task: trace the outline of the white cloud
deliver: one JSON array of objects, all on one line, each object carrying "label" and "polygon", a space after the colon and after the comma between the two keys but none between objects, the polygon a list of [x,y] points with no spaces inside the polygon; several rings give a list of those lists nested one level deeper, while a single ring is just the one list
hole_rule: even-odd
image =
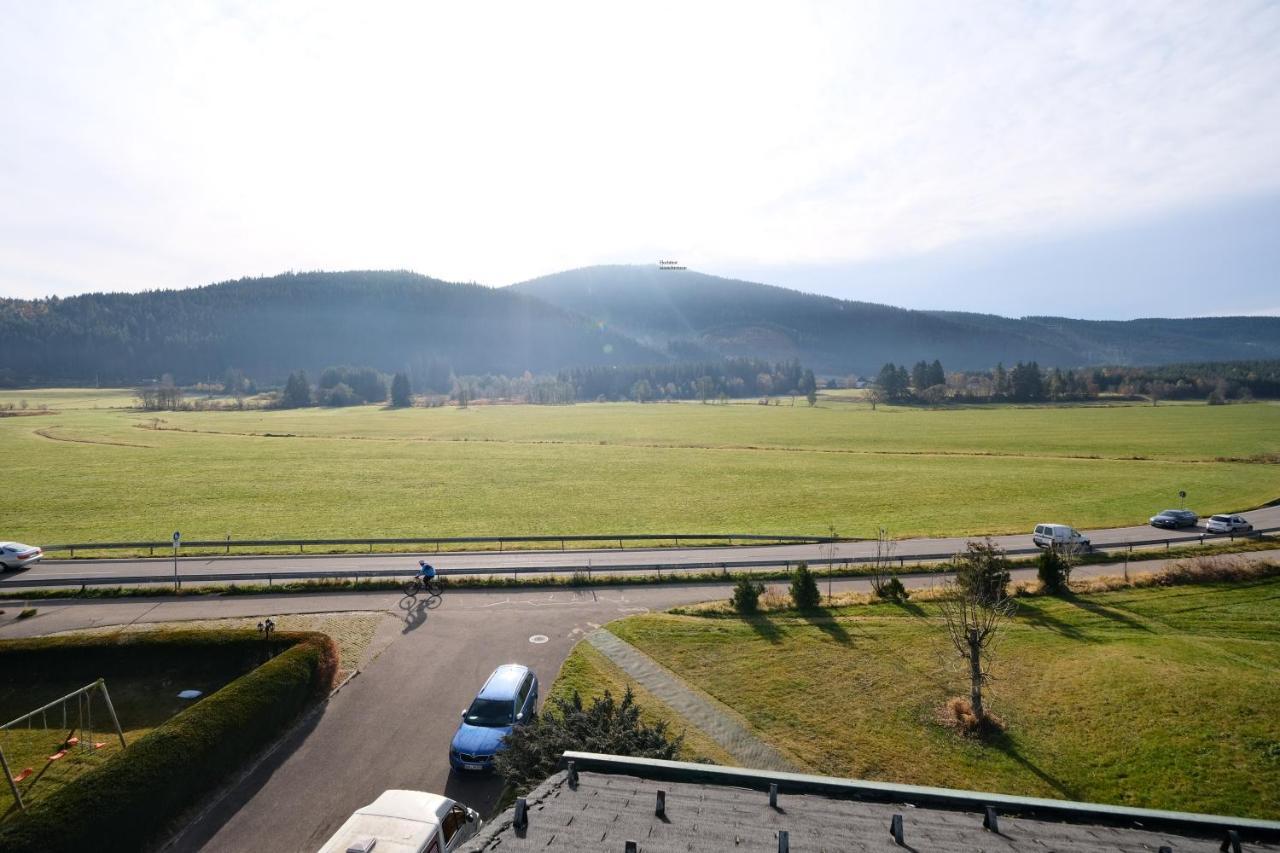
[{"label": "white cloud", "polygon": [[1280,5],[1235,3],[1118,4],[900,3],[840,5],[642,4],[624,10],[604,4],[295,4],[9,4],[0,36],[0,111],[13,127],[0,141],[0,294],[188,285],[285,269],[406,267],[441,277],[502,283],[569,266],[673,256],[694,267],[868,260],[980,240],[1090,226],[1211,199],[1278,188],[1280,172],[1280,64],[1275,61]]}]

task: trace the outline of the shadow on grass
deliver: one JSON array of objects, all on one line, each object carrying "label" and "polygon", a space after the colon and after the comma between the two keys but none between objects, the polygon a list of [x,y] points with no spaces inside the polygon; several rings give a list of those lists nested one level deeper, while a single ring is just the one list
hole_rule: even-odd
[{"label": "shadow on grass", "polygon": [[1152,634],[1151,628],[1121,610],[1110,608],[1090,599],[1089,595],[1078,595],[1071,593],[1065,593],[1058,597],[1064,602],[1095,615],[1117,623],[1127,628]]},{"label": "shadow on grass", "polygon": [[985,736],[982,741],[989,747],[995,749],[1011,758],[1029,772],[1050,787],[1054,791],[1065,798],[1073,800],[1080,800],[1078,792],[1068,785],[1045,771],[1020,753],[1014,740],[1005,731],[998,734]]},{"label": "shadow on grass", "polygon": [[749,626],[762,638],[771,643],[777,644],[782,641],[782,633],[769,617],[762,615],[742,616],[743,621]]},{"label": "shadow on grass", "polygon": [[1043,601],[1032,602],[1020,598],[1016,615],[1016,620],[1037,628],[1046,628],[1070,639],[1098,643],[1098,639],[1087,635],[1077,626],[1057,618],[1043,609]]},{"label": "shadow on grass", "polygon": [[903,600],[890,602],[890,603],[906,613],[918,617],[922,617],[926,615],[926,611],[918,604],[907,599]]},{"label": "shadow on grass", "polygon": [[830,610],[823,608],[818,608],[798,613],[808,624],[824,633],[833,640],[843,645],[852,645],[852,637],[848,632],[837,620]]}]

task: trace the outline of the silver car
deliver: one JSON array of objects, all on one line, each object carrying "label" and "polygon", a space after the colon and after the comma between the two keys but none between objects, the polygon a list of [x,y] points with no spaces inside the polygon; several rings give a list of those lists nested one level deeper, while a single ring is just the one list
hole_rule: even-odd
[{"label": "silver car", "polygon": [[41,548],[10,541],[0,542],[0,571],[15,570],[23,568],[36,562],[42,558],[43,553]]},{"label": "silver car", "polygon": [[1238,515],[1214,515],[1207,521],[1206,530],[1210,533],[1231,533],[1252,531],[1253,527],[1246,519]]}]

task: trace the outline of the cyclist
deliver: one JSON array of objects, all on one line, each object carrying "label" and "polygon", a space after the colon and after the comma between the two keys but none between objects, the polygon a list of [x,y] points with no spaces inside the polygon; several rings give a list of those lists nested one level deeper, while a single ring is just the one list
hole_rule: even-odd
[{"label": "cyclist", "polygon": [[436,578],[437,574],[436,570],[424,560],[420,560],[419,564],[420,570],[418,577],[420,577],[422,582],[423,588],[427,587],[428,583]]}]

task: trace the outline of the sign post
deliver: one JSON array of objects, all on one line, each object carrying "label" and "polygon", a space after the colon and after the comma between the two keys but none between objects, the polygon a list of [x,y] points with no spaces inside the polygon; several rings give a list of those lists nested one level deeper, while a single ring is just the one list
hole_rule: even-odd
[{"label": "sign post", "polygon": [[180,588],[180,583],[178,571],[178,555],[181,537],[180,532],[175,530],[172,537],[173,545],[174,574],[175,592]]},{"label": "sign post", "polygon": [[1186,490],[1180,490],[1178,494],[1180,499],[1180,509],[1185,509],[1185,499],[1187,495]]}]

